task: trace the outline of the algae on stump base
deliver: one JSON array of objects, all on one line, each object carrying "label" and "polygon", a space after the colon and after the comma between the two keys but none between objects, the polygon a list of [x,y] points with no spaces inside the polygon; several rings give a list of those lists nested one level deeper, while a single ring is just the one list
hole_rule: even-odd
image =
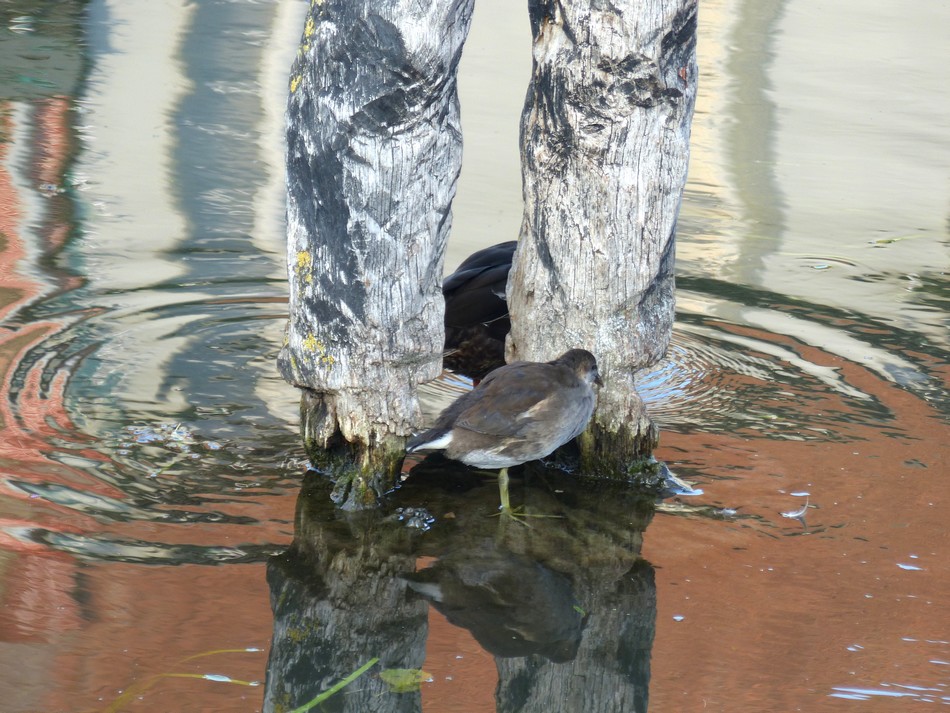
[{"label": "algae on stump base", "polygon": [[599,477],[633,480],[647,486],[652,482],[655,469],[652,454],[659,442],[659,429],[647,414],[645,406],[635,390],[631,379],[622,388],[602,389],[599,398],[598,408],[589,426],[578,438],[581,472]]},{"label": "algae on stump base", "polygon": [[405,437],[373,434],[368,443],[358,440],[348,441],[337,426],[334,395],[303,390],[300,405],[301,435],[308,458],[316,469],[328,475],[335,483],[331,497],[338,506],[349,511],[375,507],[380,499],[397,482],[405,453]]}]

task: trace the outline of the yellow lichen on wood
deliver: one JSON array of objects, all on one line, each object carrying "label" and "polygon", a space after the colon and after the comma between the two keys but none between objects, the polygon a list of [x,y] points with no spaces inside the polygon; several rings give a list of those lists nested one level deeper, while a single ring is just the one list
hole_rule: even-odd
[{"label": "yellow lichen on wood", "polygon": [[[308,284],[312,284],[313,278],[310,269],[312,262],[312,257],[310,253],[306,251],[298,251],[296,255],[296,266],[295,271],[297,275],[298,279]],[[291,90],[295,89],[292,84]]]},{"label": "yellow lichen on wood", "polygon": [[298,87],[302,79],[302,75],[293,75],[290,81],[290,89],[291,93],[294,93]]},{"label": "yellow lichen on wood", "polygon": [[309,333],[303,341],[302,346],[305,351],[310,352],[317,352],[324,353],[324,344],[318,340],[313,333]]},{"label": "yellow lichen on wood", "polygon": [[[303,339],[302,347],[304,351],[317,355],[316,362],[330,369],[336,363],[336,359],[333,355],[328,353],[326,346],[323,342],[317,339],[313,333],[308,333],[307,337]],[[294,367],[296,370],[296,365],[294,362]]]},{"label": "yellow lichen on wood", "polygon": [[306,22],[302,41],[298,50],[298,56],[309,51],[311,45],[310,40],[315,31],[315,22],[313,16],[308,16]]}]

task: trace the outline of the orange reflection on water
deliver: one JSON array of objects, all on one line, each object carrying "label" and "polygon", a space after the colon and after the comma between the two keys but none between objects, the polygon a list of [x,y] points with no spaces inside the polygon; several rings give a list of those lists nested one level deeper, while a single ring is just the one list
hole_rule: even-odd
[{"label": "orange reflection on water", "polygon": [[[950,457],[950,426],[922,398],[901,390],[859,365],[837,362],[848,382],[880,401],[893,414],[889,422],[873,426],[849,425],[847,442],[785,440],[702,434],[664,433],[658,457],[683,462],[706,476],[704,501],[735,509],[740,517],[729,522],[658,515],[645,535],[644,555],[657,567],[658,613],[652,667],[651,702],[658,710],[839,710],[843,704],[834,694],[841,688],[876,690],[858,705],[859,711],[898,710],[894,692],[905,691],[901,701],[949,700],[947,663],[950,659],[950,611],[945,596],[950,587],[950,537],[946,528],[947,494],[945,478]],[[804,504],[793,492],[809,492],[804,524],[780,515]],[[910,694],[899,685],[929,688],[931,693]]]}]

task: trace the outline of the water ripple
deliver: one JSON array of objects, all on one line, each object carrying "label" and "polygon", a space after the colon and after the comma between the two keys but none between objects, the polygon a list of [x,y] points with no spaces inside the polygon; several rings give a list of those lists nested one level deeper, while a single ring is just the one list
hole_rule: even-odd
[{"label": "water ripple", "polygon": [[638,375],[637,385],[651,415],[663,428],[679,431],[740,432],[790,440],[836,439],[846,436],[849,424],[871,424],[889,420],[889,411],[877,398],[848,381],[840,369],[816,363],[803,356],[802,351],[780,341],[774,334],[745,327],[740,329],[723,321],[692,316],[681,320],[675,329],[668,353],[660,363]]}]

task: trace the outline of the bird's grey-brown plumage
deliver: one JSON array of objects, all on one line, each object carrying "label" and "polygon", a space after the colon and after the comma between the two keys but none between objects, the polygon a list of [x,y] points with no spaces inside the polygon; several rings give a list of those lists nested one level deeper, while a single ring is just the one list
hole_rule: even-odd
[{"label": "bird's grey-brown plumage", "polygon": [[544,457],[582,433],[592,415],[596,399],[592,384],[600,382],[595,357],[586,350],[572,349],[551,362],[517,362],[495,369],[474,389],[461,397],[442,412],[434,427],[414,438],[408,444],[408,450],[444,449],[447,457],[476,467],[487,468],[504,468]]}]

